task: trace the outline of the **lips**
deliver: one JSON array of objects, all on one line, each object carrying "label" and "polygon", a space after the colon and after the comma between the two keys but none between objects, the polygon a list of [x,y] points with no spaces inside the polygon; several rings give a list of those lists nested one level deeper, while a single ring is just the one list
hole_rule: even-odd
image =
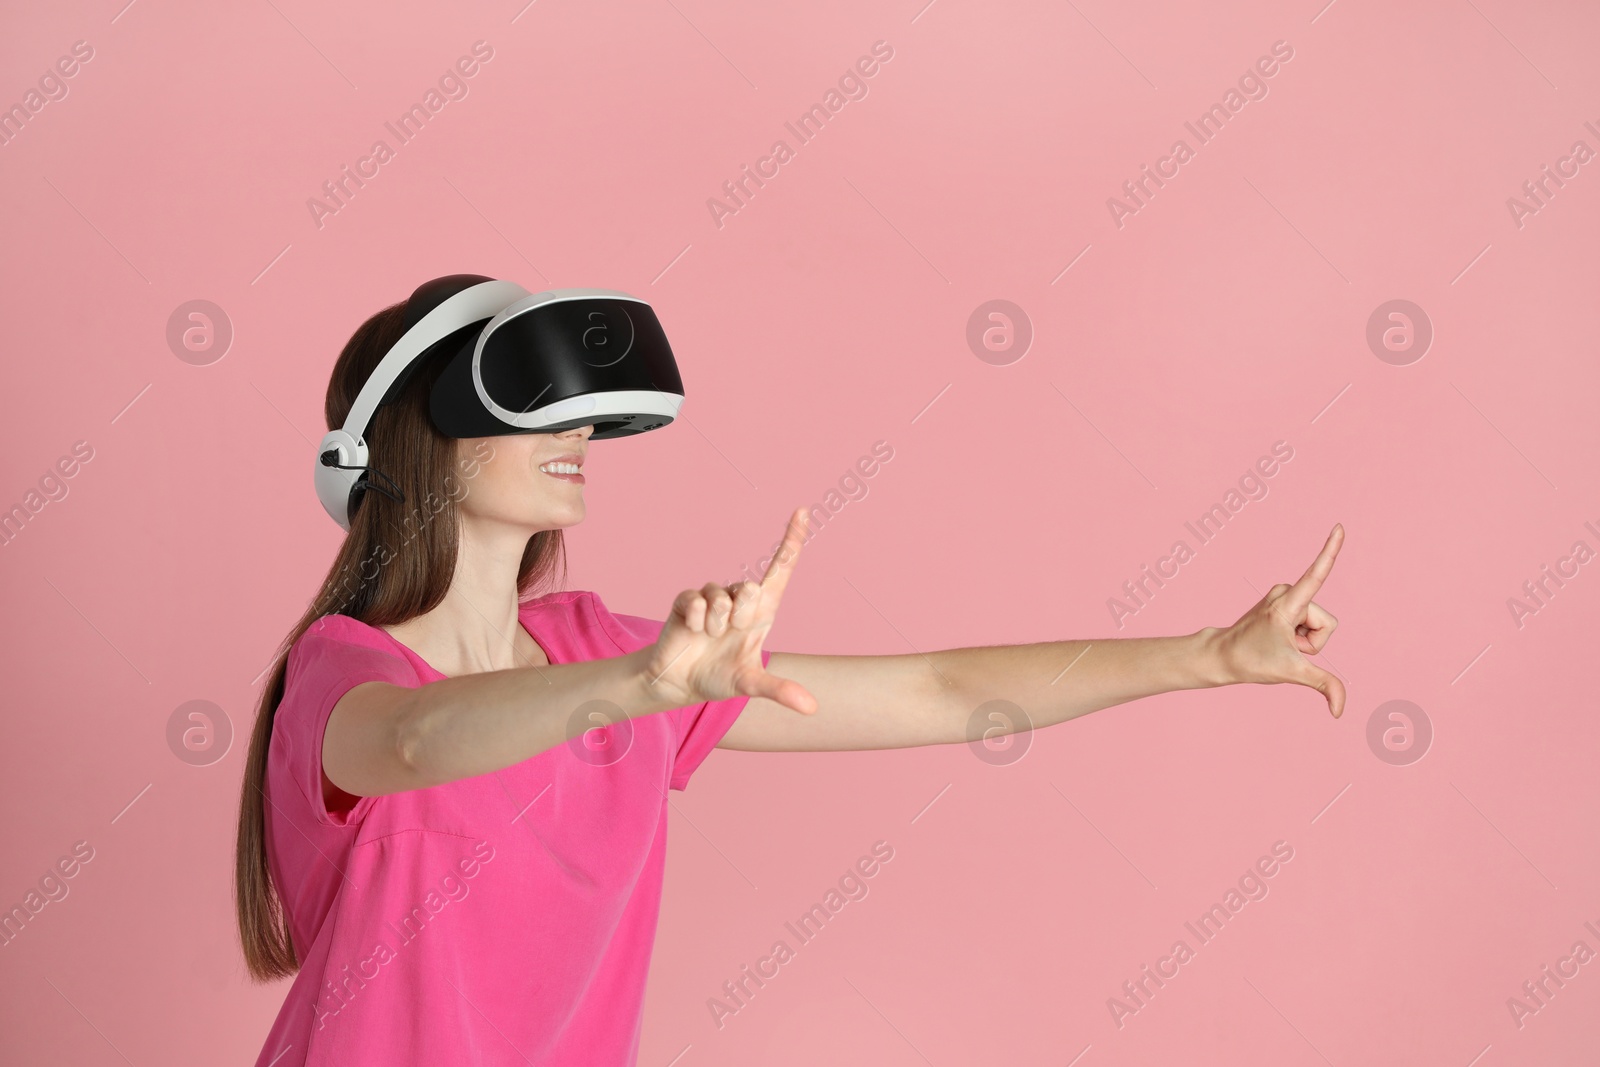
[{"label": "lips", "polygon": [[[537,469],[548,476],[560,480],[580,485],[585,484],[586,480],[581,472],[581,467],[584,461],[584,455],[570,453],[565,455],[549,459],[538,465]],[[574,472],[543,470],[544,466],[564,464],[576,467],[578,471]]]}]

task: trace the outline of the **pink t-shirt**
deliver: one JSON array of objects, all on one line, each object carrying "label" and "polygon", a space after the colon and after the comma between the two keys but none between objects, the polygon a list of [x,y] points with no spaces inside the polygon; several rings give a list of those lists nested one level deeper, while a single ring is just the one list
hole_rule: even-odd
[{"label": "pink t-shirt", "polygon": [[[402,793],[360,799],[348,812],[328,812],[322,796],[321,744],[330,709],[353,685],[375,679],[413,688],[444,677],[386,632],[340,614],[314,622],[289,653],[284,697],[275,715],[265,788],[268,863],[287,911],[300,968],[257,1062],[258,1067],[400,1067],[405,1064],[630,1067],[636,1063],[644,990],[661,898],[670,788],[680,789],[745,707],[746,697],[700,704],[623,721],[494,773]],[[663,623],[610,612],[592,591],[563,591],[524,602],[520,620],[554,665],[613,657],[653,644]]]}]

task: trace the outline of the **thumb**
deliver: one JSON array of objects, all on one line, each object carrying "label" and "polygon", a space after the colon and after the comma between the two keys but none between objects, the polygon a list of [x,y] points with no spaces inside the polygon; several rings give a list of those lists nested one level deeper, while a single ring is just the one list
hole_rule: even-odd
[{"label": "thumb", "polygon": [[1323,694],[1327,700],[1331,714],[1336,718],[1341,717],[1346,701],[1346,693],[1344,685],[1339,678],[1326,670],[1309,662],[1305,662],[1297,682],[1317,690]]},{"label": "thumb", "polygon": [[741,674],[736,682],[736,690],[749,697],[768,699],[802,714],[813,714],[817,709],[817,700],[800,683],[774,675],[764,669],[755,669]]}]

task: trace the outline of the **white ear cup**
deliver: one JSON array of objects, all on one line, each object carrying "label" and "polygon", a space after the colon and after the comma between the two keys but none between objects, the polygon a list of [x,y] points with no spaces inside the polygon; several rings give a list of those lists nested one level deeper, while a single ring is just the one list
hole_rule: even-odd
[{"label": "white ear cup", "polygon": [[332,451],[334,463],[350,467],[366,467],[368,457],[366,443],[341,429],[327,432],[317,450],[314,478],[318,497],[326,512],[347,531],[350,527],[349,504],[351,491],[365,472],[359,470],[347,470],[327,465],[322,457]]}]

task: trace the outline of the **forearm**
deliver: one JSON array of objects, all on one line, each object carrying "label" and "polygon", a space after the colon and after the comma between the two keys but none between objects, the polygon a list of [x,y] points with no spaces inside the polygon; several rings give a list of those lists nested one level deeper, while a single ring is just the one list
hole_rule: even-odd
[{"label": "forearm", "polygon": [[1022,707],[1034,729],[1051,725],[1112,706],[1169,691],[1212,687],[1229,684],[1218,642],[1219,629],[1208,627],[1189,635],[1146,638],[1120,638],[964,648],[939,651],[927,654],[962,729],[971,713],[984,703],[998,698]]},{"label": "forearm", "polygon": [[[521,762],[619,716],[631,719],[679,706],[651,684],[646,669],[647,649],[626,655],[575,663],[476,673],[438,680],[413,690],[396,719],[396,743],[403,763],[419,788],[492,772]],[[591,704],[578,718],[579,709]]]}]

